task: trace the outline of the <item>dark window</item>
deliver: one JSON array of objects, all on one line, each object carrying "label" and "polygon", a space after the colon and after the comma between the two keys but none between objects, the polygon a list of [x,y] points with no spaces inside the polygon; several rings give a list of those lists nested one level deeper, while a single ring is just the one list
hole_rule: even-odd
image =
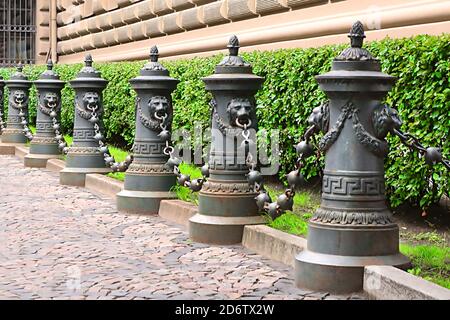
[{"label": "dark window", "polygon": [[30,64],[34,63],[35,57],[35,0],[0,0],[0,66],[11,66],[20,62],[24,64]]}]

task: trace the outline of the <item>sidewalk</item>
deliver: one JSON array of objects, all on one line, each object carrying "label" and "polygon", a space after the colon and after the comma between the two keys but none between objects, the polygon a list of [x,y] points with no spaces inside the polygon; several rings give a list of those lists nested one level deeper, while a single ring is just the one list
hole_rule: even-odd
[{"label": "sidewalk", "polygon": [[11,156],[0,156],[0,299],[236,299],[240,298],[259,299],[345,299],[349,297],[306,291],[295,288],[290,268],[263,258],[239,246],[214,246],[192,243],[185,232],[156,216],[140,216],[117,213],[113,200],[95,195],[83,188],[59,185],[58,174],[46,170],[25,168],[18,158]]}]

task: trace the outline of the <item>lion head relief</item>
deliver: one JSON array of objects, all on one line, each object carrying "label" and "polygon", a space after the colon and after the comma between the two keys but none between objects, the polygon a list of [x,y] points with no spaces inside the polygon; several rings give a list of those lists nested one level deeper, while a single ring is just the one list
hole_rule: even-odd
[{"label": "lion head relief", "polygon": [[49,108],[55,108],[58,106],[59,102],[59,98],[57,94],[53,92],[49,92],[45,94],[43,101],[45,106]]},{"label": "lion head relief", "polygon": [[228,103],[227,107],[227,111],[229,115],[230,123],[231,126],[239,126],[247,124],[251,126],[254,120],[255,116],[255,111],[252,102],[247,98],[234,98]]},{"label": "lion head relief", "polygon": [[15,90],[12,95],[12,102],[16,105],[25,105],[27,101],[27,96],[24,90]]},{"label": "lion head relief", "polygon": [[151,130],[157,131],[161,131],[161,124],[166,125],[169,130],[172,122],[173,113],[172,108],[171,102],[167,97],[163,96],[154,96],[149,99],[147,104],[148,110],[148,116],[146,116],[142,110],[140,103],[140,98],[136,99],[138,116],[142,124],[147,128]]},{"label": "lion head relief", "polygon": [[166,115],[168,116],[171,112],[170,108],[170,104],[166,96],[154,96],[149,100],[148,105],[150,117],[152,117],[156,119],[160,118]]},{"label": "lion head relief", "polygon": [[84,94],[82,98],[83,105],[87,111],[88,110],[91,111],[99,108],[99,104],[100,100],[99,95],[97,92],[91,92],[89,91]]},{"label": "lion head relief", "polygon": [[393,108],[386,105],[382,105],[376,109],[373,114],[372,121],[373,126],[375,133],[374,131],[376,137],[381,139],[385,137],[387,133],[400,128],[402,124],[402,122],[397,111]]}]

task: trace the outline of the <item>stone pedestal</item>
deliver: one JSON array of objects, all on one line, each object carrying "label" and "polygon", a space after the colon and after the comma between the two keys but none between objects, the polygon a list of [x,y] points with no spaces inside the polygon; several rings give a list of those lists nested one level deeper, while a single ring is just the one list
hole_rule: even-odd
[{"label": "stone pedestal", "polygon": [[95,132],[93,122],[89,121],[92,116],[92,110],[97,110],[97,115],[101,118],[103,110],[102,101],[102,91],[107,86],[107,81],[101,77],[100,73],[92,67],[92,57],[87,55],[85,61],[85,65],[75,79],[69,83],[75,91],[75,115],[73,135],[73,144],[69,147],[66,159],[66,166],[60,173],[60,183],[66,185],[84,186],[86,174],[93,173],[100,173],[102,174],[111,172],[110,168],[106,166],[103,155],[99,150],[98,141],[94,138]]},{"label": "stone pedestal", "polygon": [[164,154],[165,142],[159,135],[163,121],[159,118],[167,114],[164,123],[170,131],[173,112],[171,94],[179,81],[171,78],[168,71],[158,62],[158,48],[152,47],[150,55],[150,62],[143,67],[138,77],[130,80],[133,89],[137,92],[136,107],[136,121],[135,140],[133,148],[133,161],[125,173],[124,190],[118,193],[116,198],[118,210],[130,213],[145,214],[157,214],[159,210],[160,200],[177,198],[175,194],[169,190],[176,184],[176,179],[172,170],[165,166],[169,156]]},{"label": "stone pedestal", "polygon": [[52,120],[50,116],[51,111],[57,112],[57,118],[59,121],[61,108],[61,90],[65,84],[52,69],[53,65],[50,59],[47,65],[47,70],[42,73],[40,77],[35,83],[38,93],[37,117],[36,124],[36,132],[31,142],[29,154],[24,157],[24,165],[28,167],[46,167],[48,159],[58,158],[62,157],[61,152],[58,147],[58,143],[55,137]]}]

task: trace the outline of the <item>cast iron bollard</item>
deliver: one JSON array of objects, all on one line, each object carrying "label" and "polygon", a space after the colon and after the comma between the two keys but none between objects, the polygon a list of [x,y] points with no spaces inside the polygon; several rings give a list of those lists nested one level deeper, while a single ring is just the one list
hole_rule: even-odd
[{"label": "cast iron bollard", "polygon": [[4,117],[4,90],[5,82],[2,76],[0,76],[0,136],[1,136],[5,128]]},{"label": "cast iron bollard", "polygon": [[61,90],[65,84],[53,70],[53,64],[50,59],[47,64],[47,70],[43,72],[38,80],[34,82],[38,92],[37,118],[36,121],[36,133],[31,142],[29,154],[24,157],[24,165],[28,167],[45,167],[48,159],[58,158],[62,155],[59,149],[58,142],[55,138],[54,127],[51,115],[52,112],[56,112],[56,119],[60,119],[61,103]]},{"label": "cast iron bollard", "polygon": [[209,179],[204,183],[199,195],[199,212],[189,220],[189,233],[192,240],[205,243],[226,244],[241,243],[244,225],[264,223],[264,219],[259,213],[254,199],[256,194],[248,183],[246,175],[248,170],[245,159],[244,153],[239,157],[236,147],[240,147],[242,141],[240,141],[243,130],[252,129],[257,130],[256,109],[254,95],[262,85],[264,79],[253,74],[251,65],[238,56],[239,44],[237,37],[233,36],[228,44],[229,56],[225,57],[215,68],[215,74],[202,79],[206,85],[206,89],[213,93],[212,108],[212,141],[209,162]]},{"label": "cast iron bollard", "polygon": [[25,125],[28,118],[28,92],[32,83],[28,79],[23,72],[23,67],[21,64],[17,67],[17,71],[12,75],[10,79],[5,82],[9,90],[9,98],[8,111],[7,126],[2,135],[2,143],[26,143],[28,139],[24,132],[23,120],[25,120]]},{"label": "cast iron bollard", "polygon": [[364,265],[390,265],[405,268],[409,263],[409,259],[399,253],[399,228],[392,220],[392,214],[386,205],[384,171],[384,158],[389,147],[384,139],[387,133],[400,126],[401,122],[395,110],[380,103],[395,83],[395,78],[381,72],[380,61],[374,58],[367,50],[362,48],[364,30],[361,22],[356,22],[350,30],[351,47],[344,50],[333,62],[331,72],[316,77],[321,89],[325,92],[330,100],[314,110],[309,121],[325,133],[319,144],[321,151],[326,152],[321,205],[309,222],[307,249],[297,255],[295,273],[297,287],[340,293],[362,291]]},{"label": "cast iron bollard", "polygon": [[[66,185],[85,186],[85,174],[94,173],[105,173],[112,172],[110,168],[106,166],[103,154],[99,149],[99,144],[95,136],[94,123],[99,122],[99,126],[102,127],[101,116],[103,112],[102,99],[102,90],[107,86],[107,80],[103,79],[98,71],[92,67],[92,58],[89,53],[85,59],[85,65],[74,80],[70,81],[71,87],[75,89],[75,114],[73,136],[73,143],[68,149],[66,161],[66,166],[60,173],[60,183]],[[94,112],[97,117],[92,117]]]},{"label": "cast iron bollard", "polygon": [[170,168],[165,165],[168,159],[168,154],[164,152],[166,145],[166,141],[170,140],[169,132],[171,128],[173,112],[171,95],[179,80],[170,77],[168,72],[158,61],[158,50],[155,45],[150,52],[150,61],[142,68],[138,77],[130,80],[133,89],[137,92],[136,105],[136,122],[135,139],[133,149],[133,162],[126,172],[125,177],[124,189],[117,194],[117,206],[118,210],[134,213],[149,214],[154,214],[158,213],[160,202],[163,199],[176,198],[175,194],[169,191],[175,183],[175,176]]}]

